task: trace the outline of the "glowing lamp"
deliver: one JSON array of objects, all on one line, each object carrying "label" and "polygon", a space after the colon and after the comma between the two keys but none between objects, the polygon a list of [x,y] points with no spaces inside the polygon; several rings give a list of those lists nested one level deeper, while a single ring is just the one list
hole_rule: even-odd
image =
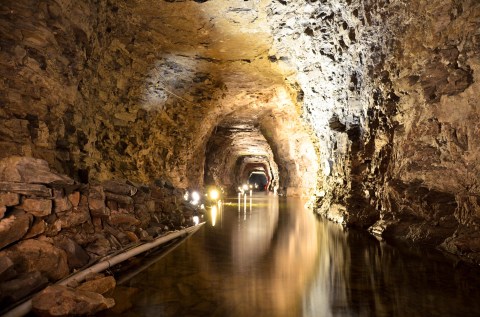
[{"label": "glowing lamp", "polygon": [[192,192],[191,195],[192,201],[191,199],[191,204],[196,205],[199,203],[200,198],[200,194],[197,192]]},{"label": "glowing lamp", "polygon": [[210,198],[214,200],[217,200],[219,198],[219,194],[218,190],[214,189],[212,189],[209,194]]},{"label": "glowing lamp", "polygon": [[192,200],[197,201],[200,199],[200,196],[198,192],[192,192],[192,195],[191,193]]}]

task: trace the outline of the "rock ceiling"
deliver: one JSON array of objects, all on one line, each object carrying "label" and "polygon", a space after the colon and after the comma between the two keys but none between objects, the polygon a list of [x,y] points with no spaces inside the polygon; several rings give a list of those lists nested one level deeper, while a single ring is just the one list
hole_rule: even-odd
[{"label": "rock ceiling", "polygon": [[441,0],[433,2],[417,0],[291,0],[125,1],[22,0],[1,2],[0,7],[0,120],[0,156],[21,155],[45,159],[54,169],[84,182],[121,178],[148,183],[160,177],[170,179],[177,187],[200,187],[211,181],[230,186],[245,180],[248,170],[267,169],[281,191],[291,195],[313,194],[319,211],[332,219],[354,225],[368,226],[380,219],[392,226],[392,234],[443,245],[450,250],[466,248],[480,219],[479,108],[480,5],[477,0]]}]

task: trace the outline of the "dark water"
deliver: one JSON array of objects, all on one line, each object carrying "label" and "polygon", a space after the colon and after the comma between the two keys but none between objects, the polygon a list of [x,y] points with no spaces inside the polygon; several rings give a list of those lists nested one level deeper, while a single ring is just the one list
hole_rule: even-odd
[{"label": "dark water", "polygon": [[151,266],[118,286],[115,295],[117,304],[115,309],[101,316],[480,316],[480,273],[477,268],[454,266],[454,261],[447,261],[441,254],[410,249],[400,250],[377,240],[362,232],[346,231],[339,226],[317,218],[311,211],[304,209],[302,201],[259,194],[252,199],[252,207],[238,207],[235,200],[216,211],[216,215],[207,212],[207,223],[192,237],[160,260],[144,259],[145,264]]}]

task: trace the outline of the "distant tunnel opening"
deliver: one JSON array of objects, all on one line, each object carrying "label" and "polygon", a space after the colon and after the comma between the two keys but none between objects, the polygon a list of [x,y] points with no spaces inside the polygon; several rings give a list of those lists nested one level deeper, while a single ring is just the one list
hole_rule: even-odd
[{"label": "distant tunnel opening", "polygon": [[268,187],[269,181],[267,177],[263,171],[255,171],[251,172],[249,177],[248,180],[248,184],[253,186],[254,190],[257,191],[264,191],[268,190]]},{"label": "distant tunnel opening", "polygon": [[318,166],[315,146],[308,130],[304,125],[287,90],[279,87],[267,103],[254,102],[245,104],[234,111],[219,117],[216,126],[212,127],[205,144],[205,158],[203,168],[203,183],[207,186],[213,185],[219,187],[232,194],[236,193],[239,188],[248,183],[253,172],[263,172],[267,182],[262,181],[262,188],[281,194],[291,196],[310,196],[317,186],[317,178]]},{"label": "distant tunnel opening", "polygon": [[259,129],[253,125],[249,124],[224,124],[216,127],[209,140],[206,149],[204,180],[205,186],[214,185],[222,188],[230,193],[235,193],[238,188],[248,183],[252,173],[263,173],[262,188],[265,188],[265,185],[278,184],[279,180],[278,166],[275,161],[273,151],[265,138]]}]

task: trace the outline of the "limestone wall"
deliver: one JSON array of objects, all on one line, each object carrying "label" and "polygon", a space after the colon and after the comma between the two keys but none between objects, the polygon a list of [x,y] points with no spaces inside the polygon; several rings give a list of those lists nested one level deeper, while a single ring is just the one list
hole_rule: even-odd
[{"label": "limestone wall", "polygon": [[295,70],[285,79],[301,89],[303,116],[316,132],[321,169],[318,175],[320,183],[317,203],[318,211],[333,220],[350,225],[367,227],[382,219],[372,230],[383,232],[384,236],[440,246],[452,252],[465,255],[478,262],[480,240],[478,229],[480,212],[479,171],[479,108],[478,93],[480,4],[475,0],[465,1],[445,0],[432,2],[415,0],[353,1],[304,1],[272,2],[268,13],[275,40],[270,51],[279,67]]}]

